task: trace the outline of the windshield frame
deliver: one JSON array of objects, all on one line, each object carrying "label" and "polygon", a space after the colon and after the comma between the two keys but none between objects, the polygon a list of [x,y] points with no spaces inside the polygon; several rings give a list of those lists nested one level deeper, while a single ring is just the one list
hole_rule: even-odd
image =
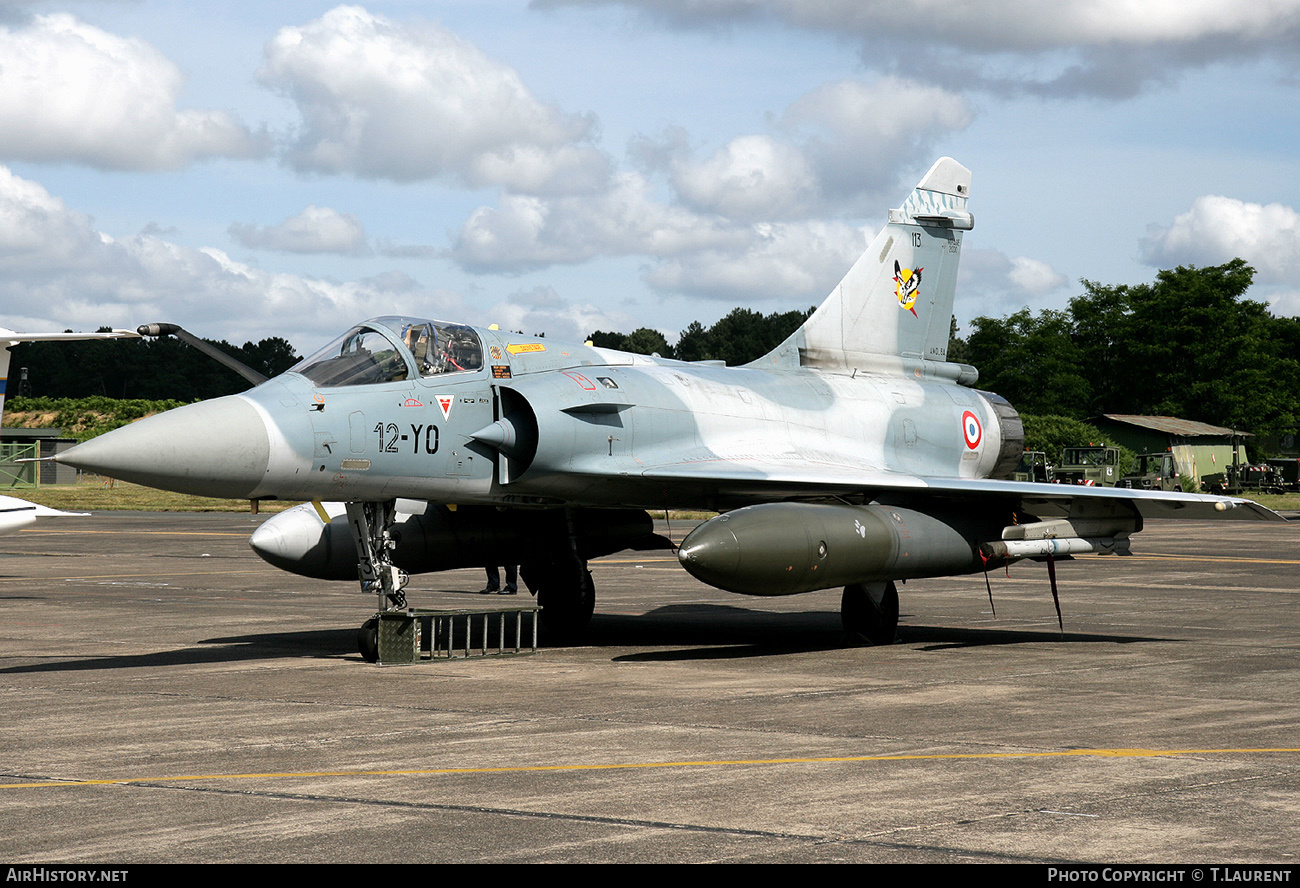
[{"label": "windshield frame", "polygon": [[439,379],[451,374],[480,372],[484,367],[484,350],[481,337],[475,329],[467,325],[403,316],[386,316],[368,320],[353,327],[286,371],[302,375],[319,388],[336,388]]}]

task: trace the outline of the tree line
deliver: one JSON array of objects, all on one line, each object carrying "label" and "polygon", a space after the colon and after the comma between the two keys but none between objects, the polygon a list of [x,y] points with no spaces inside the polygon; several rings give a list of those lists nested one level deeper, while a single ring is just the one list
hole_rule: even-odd
[{"label": "tree line", "polygon": [[682,331],[675,346],[669,344],[661,331],[643,327],[628,334],[600,331],[593,332],[589,338],[594,346],[648,355],[653,354],[686,361],[720,360],[729,365],[743,364],[763,356],[782,342],[810,316],[815,308],[764,315],[750,309],[738,307],[707,329],[697,320]]},{"label": "tree line", "polygon": [[[118,399],[171,399],[186,402],[241,392],[249,388],[249,383],[233,371],[172,337],[164,338],[21,343],[13,348],[9,372],[8,394],[55,398],[108,397]],[[235,346],[223,340],[204,340],[267,376],[279,375],[299,360],[292,345],[281,337],[274,337]],[[27,370],[25,389],[20,375],[23,367]]]}]

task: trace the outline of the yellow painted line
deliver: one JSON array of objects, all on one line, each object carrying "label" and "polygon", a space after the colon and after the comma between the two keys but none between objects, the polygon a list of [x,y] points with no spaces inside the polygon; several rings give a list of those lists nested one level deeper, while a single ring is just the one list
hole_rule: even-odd
[{"label": "yellow painted line", "polygon": [[41,533],[55,535],[75,534],[79,536],[88,535],[124,535],[147,536],[161,535],[168,536],[235,536],[242,537],[250,535],[251,531],[247,533],[241,532],[218,532],[210,531],[198,532],[132,529],[128,530],[51,530],[39,527],[35,528],[29,527],[18,532],[22,533]]},{"label": "yellow painted line", "polygon": [[1268,564],[1291,565],[1300,564],[1300,560],[1270,559],[1238,557],[1234,556],[1208,556],[1145,552],[1127,556],[1142,559],[1162,559],[1196,561],[1259,564]]},{"label": "yellow painted line", "polygon": [[30,782],[0,785],[0,789],[26,789],[184,781],[382,776],[414,776],[591,771],[803,764],[830,764],[876,762],[988,760],[1081,757],[1122,758],[1153,758],[1192,755],[1229,755],[1279,753],[1300,753],[1300,748],[1260,748],[1172,749],[1168,750],[1115,748],[1111,749],[1081,749],[1035,752],[927,754],[832,757],[752,759],[562,765],[516,766],[499,767],[380,770],[337,770],[331,771],[188,775],[71,781]]},{"label": "yellow painted line", "polygon": [[635,564],[652,563],[677,563],[679,559],[675,556],[665,556],[654,558],[614,558],[606,557],[593,560],[589,565]]},{"label": "yellow painted line", "polygon": [[0,577],[0,583],[12,582],[57,581],[146,578],[204,576],[216,574],[224,575],[264,573],[266,568],[259,569],[234,571],[226,570],[196,571],[186,572],[163,571],[150,573],[135,573],[108,575],[93,575],[58,577]]}]

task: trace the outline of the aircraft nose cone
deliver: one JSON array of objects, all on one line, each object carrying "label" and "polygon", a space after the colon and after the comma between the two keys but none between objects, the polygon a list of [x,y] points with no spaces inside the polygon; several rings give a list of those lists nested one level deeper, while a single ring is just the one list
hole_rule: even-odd
[{"label": "aircraft nose cone", "polygon": [[250,498],[266,476],[270,454],[270,440],[265,421],[248,400],[239,396],[228,396],[174,409],[136,422],[83,443],[55,457],[58,462],[125,481],[156,488],[211,497]]}]

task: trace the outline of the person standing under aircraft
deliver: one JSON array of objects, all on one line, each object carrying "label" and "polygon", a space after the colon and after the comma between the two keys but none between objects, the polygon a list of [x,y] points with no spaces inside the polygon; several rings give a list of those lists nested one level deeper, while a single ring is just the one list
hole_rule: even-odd
[{"label": "person standing under aircraft", "polygon": [[503,591],[500,584],[500,571],[496,565],[490,565],[485,568],[487,576],[487,585],[480,594],[501,594],[512,595],[517,594],[517,565],[505,564],[506,584]]}]

